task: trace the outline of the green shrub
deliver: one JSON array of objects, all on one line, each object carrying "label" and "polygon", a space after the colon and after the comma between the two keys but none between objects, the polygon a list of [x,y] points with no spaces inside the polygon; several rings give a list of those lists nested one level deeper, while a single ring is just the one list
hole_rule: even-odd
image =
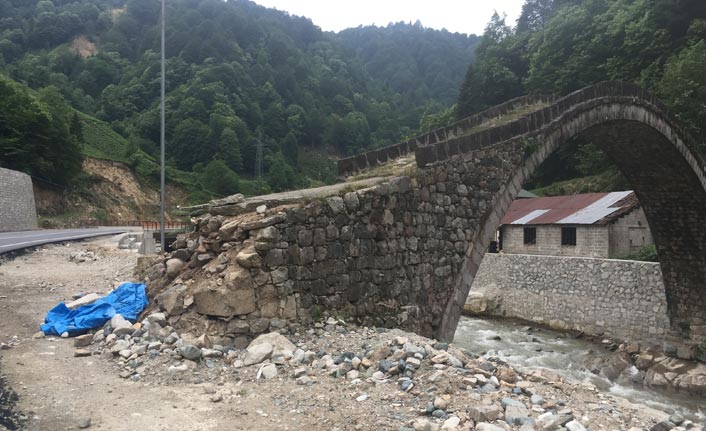
[{"label": "green shrub", "polygon": [[657,253],[656,247],[653,243],[652,245],[647,245],[643,247],[638,251],[621,257],[621,259],[628,260],[642,261],[655,262],[659,261]]}]

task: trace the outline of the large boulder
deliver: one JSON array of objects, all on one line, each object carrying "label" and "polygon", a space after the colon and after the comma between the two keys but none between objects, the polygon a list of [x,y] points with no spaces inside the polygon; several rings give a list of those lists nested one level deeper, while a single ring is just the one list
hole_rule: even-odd
[{"label": "large boulder", "polygon": [[117,314],[111,318],[110,324],[112,329],[112,333],[119,337],[125,335],[134,333],[134,328],[132,324],[128,321],[120,314]]},{"label": "large boulder", "polygon": [[180,259],[176,258],[172,258],[166,261],[166,273],[168,277],[175,277],[181,270],[184,266],[185,262]]},{"label": "large boulder", "polygon": [[243,289],[232,289],[225,285],[218,286],[218,285],[202,284],[194,289],[193,293],[195,309],[198,313],[211,316],[216,316],[225,317],[249,314],[257,310],[255,290],[251,288]]},{"label": "large boulder", "polygon": [[188,290],[187,286],[181,285],[176,285],[168,288],[157,296],[156,300],[161,309],[169,315],[180,315],[184,310],[184,299]]},{"label": "large boulder", "polygon": [[259,363],[271,357],[273,353],[273,346],[269,343],[264,342],[262,343],[248,346],[245,357],[243,361],[244,365],[247,366]]},{"label": "large boulder", "polygon": [[260,267],[262,263],[262,260],[260,256],[253,246],[250,246],[238,252],[236,256],[236,260],[239,265],[245,268],[251,268]]},{"label": "large boulder", "polygon": [[482,292],[473,291],[469,293],[464,305],[464,311],[473,314],[482,314],[488,310],[488,302],[485,296]]},{"label": "large boulder", "polygon": [[248,349],[263,344],[268,344],[273,347],[272,354],[276,356],[281,355],[290,358],[293,356],[293,352],[296,350],[296,346],[287,339],[287,338],[280,334],[275,332],[260,335],[251,342]]},{"label": "large boulder", "polygon": [[249,314],[257,310],[256,297],[253,280],[250,272],[239,265],[232,263],[221,282],[210,279],[201,280],[193,289],[194,306],[197,312],[204,315],[225,317]]}]

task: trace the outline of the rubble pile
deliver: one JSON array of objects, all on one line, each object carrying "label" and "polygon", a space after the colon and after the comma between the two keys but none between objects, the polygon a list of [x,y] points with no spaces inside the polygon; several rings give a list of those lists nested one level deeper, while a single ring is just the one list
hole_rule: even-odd
[{"label": "rubble pile", "polygon": [[287,250],[278,250],[279,231],[271,225],[286,221],[286,214],[275,209],[266,213],[248,213],[228,218],[208,215],[195,221],[198,231],[188,235],[179,235],[170,254],[150,260],[144,273],[149,286],[148,294],[174,327],[184,331],[204,331],[224,344],[245,348],[256,335],[284,328],[288,322],[301,321],[309,318],[309,309],[304,308],[301,295],[295,292],[286,266],[279,266],[272,270],[264,268],[262,253],[269,257],[272,249],[284,256]]},{"label": "rubble pile", "polygon": [[90,251],[81,250],[70,254],[69,257],[69,261],[77,263],[81,263],[89,261],[96,261],[99,257],[97,253]]},{"label": "rubble pile", "polygon": [[[121,377],[137,382],[165,384],[176,381],[204,384],[204,394],[212,402],[238,402],[247,392],[248,385],[256,384],[258,396],[268,397],[269,388],[306,388],[305,398],[326,394],[355,408],[371,411],[381,429],[412,430],[460,430],[503,431],[559,430],[582,431],[590,428],[671,430],[679,431],[697,429],[697,424],[675,415],[660,421],[632,411],[613,398],[599,392],[591,384],[566,382],[558,374],[546,370],[522,372],[498,360],[480,358],[460,348],[401,331],[351,326],[333,316],[307,327],[302,326],[258,335],[245,349],[215,344],[206,333],[198,337],[178,333],[169,324],[167,313],[155,312],[133,326],[118,315],[97,332],[74,338],[76,356],[98,356],[113,363]],[[293,409],[302,402],[295,389],[285,389],[290,395],[289,404],[282,400],[282,409]],[[370,429],[371,423],[361,423],[350,429]],[[236,382],[240,390],[231,389],[227,382]],[[404,407],[391,414],[390,406]]]}]

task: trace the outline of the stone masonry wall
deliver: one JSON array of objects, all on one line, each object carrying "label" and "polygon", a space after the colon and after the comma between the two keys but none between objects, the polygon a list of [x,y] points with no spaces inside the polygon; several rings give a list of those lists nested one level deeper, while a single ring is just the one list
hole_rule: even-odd
[{"label": "stone masonry wall", "polygon": [[37,216],[31,178],[27,175],[23,173],[2,168],[0,168],[0,232],[18,231],[36,229],[37,227]]},{"label": "stone masonry wall", "polygon": [[582,331],[588,334],[603,334],[629,340],[660,342],[669,329],[665,290],[659,263],[587,258],[499,254],[486,254],[471,288],[470,298],[474,298],[474,292],[481,292],[487,298],[490,313],[546,324],[555,328]]},{"label": "stone masonry wall", "polygon": [[245,344],[246,340],[288,321],[306,320],[325,310],[338,314],[345,319],[368,325],[405,328],[430,337],[438,334],[445,308],[454,292],[454,279],[467,259],[468,246],[475,240],[488,201],[510,174],[503,160],[518,162],[521,157],[516,142],[477,152],[475,162],[461,159],[418,172],[417,178],[399,177],[371,187],[291,205],[276,206],[263,212],[228,216],[225,208],[212,209],[210,214],[197,220],[197,232],[176,242],[172,254],[159,260],[148,271],[150,294],[164,311],[186,326],[199,315],[208,317],[210,336],[237,339],[236,345]]}]

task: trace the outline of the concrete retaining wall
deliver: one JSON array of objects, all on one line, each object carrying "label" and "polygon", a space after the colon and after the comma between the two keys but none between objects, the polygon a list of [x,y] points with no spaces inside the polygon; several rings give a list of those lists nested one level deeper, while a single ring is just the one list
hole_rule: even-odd
[{"label": "concrete retaining wall", "polygon": [[31,178],[27,175],[23,173],[2,168],[0,168],[0,232],[16,231],[37,229],[37,219],[35,203]]},{"label": "concrete retaining wall", "polygon": [[473,298],[476,292],[482,292],[488,301],[488,313],[519,318],[548,325],[560,329],[569,329],[583,331],[589,334],[603,334],[623,339],[653,341],[662,340],[669,328],[665,290],[659,263],[587,258],[502,254],[486,254],[472,286],[469,298]]}]

